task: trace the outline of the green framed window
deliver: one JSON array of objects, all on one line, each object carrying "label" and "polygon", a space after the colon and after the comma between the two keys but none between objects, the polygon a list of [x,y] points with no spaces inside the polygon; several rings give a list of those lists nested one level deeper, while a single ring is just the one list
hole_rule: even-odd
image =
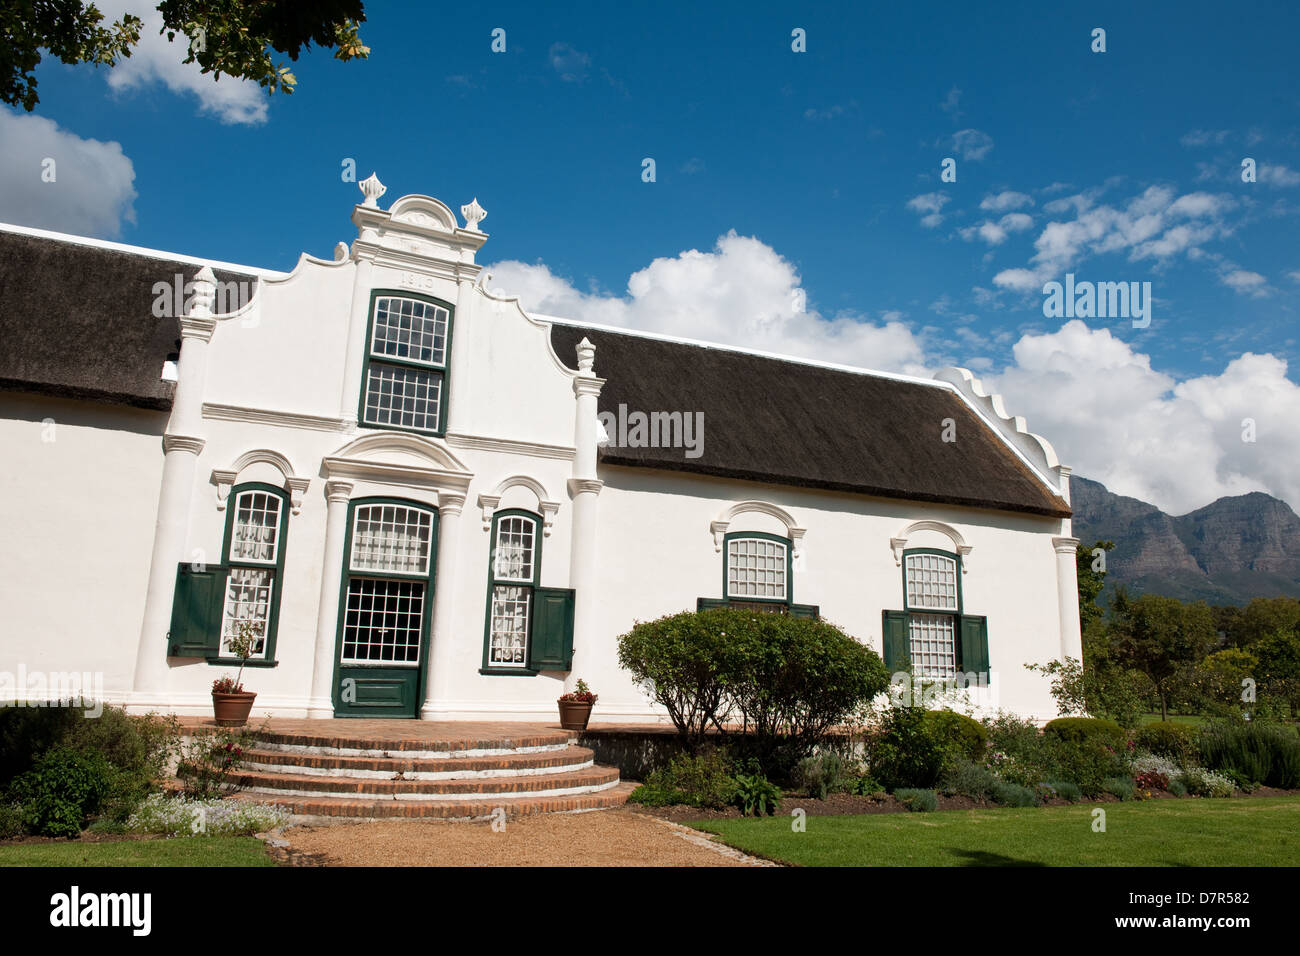
[{"label": "green framed window", "polygon": [[284,490],[268,484],[250,482],[234,486],[228,494],[225,525],[220,564],[204,565],[192,563],[179,565],[168,644],[170,656],[203,657],[214,663],[235,663],[225,644],[246,622],[252,623],[258,636],[248,666],[274,666],[290,500]]},{"label": "green framed window", "polygon": [[422,432],[442,436],[446,427],[448,365],[453,327],[454,307],[445,301],[396,290],[376,289],[371,294],[358,420],[364,426]]},{"label": "green framed window", "polygon": [[989,667],[986,617],[964,614],[960,555],[939,549],[905,549],[902,562],[904,610],[884,612],[883,637],[885,664],[894,670],[910,667],[916,677],[946,679],[971,673],[988,675]]},{"label": "green framed window", "polygon": [[510,509],[495,513],[492,524],[482,673],[531,675],[543,670],[568,670],[572,656],[574,601],[574,590],[541,587],[542,519],[535,513],[520,509]]},{"label": "green framed window", "polygon": [[734,532],[724,535],[723,552],[723,587],[721,599],[701,598],[697,599],[697,611],[716,607],[746,608],[771,613],[786,613],[800,617],[819,617],[817,606],[793,604],[793,547],[788,538],[761,532]]}]

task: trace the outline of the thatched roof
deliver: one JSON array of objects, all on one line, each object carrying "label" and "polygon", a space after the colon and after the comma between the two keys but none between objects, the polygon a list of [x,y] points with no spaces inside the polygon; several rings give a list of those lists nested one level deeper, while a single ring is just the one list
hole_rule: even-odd
[{"label": "thatched roof", "polygon": [[[597,406],[617,417],[620,404],[629,411],[704,412],[703,454],[691,459],[683,448],[606,447],[602,462],[911,500],[944,503],[1051,516],[1068,516],[1069,509],[959,396],[947,386],[758,355],[744,351],[557,323],[551,333],[556,354],[576,368],[575,346],[585,335],[596,347],[595,374],[606,380]],[[955,441],[942,441],[945,418],[955,423]]]},{"label": "thatched roof", "polygon": [[[175,317],[157,318],[152,313],[155,282],[173,283],[177,273],[189,282],[200,269],[200,265],[0,229],[0,388],[28,391],[163,410],[171,408],[173,385],[159,380],[166,356],[179,351],[179,325]],[[252,276],[215,269],[218,281],[252,280]]]}]

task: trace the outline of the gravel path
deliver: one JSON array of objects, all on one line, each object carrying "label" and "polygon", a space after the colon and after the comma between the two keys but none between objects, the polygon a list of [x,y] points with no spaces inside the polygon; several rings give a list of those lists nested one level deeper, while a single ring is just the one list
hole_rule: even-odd
[{"label": "gravel path", "polygon": [[402,820],[323,826],[294,826],[275,839],[288,845],[272,849],[276,856],[289,865],[378,866],[748,866],[773,864],[744,855],[686,827],[623,808],[596,812],[547,814],[509,821],[502,832],[493,832],[490,823],[470,823],[433,820]]}]

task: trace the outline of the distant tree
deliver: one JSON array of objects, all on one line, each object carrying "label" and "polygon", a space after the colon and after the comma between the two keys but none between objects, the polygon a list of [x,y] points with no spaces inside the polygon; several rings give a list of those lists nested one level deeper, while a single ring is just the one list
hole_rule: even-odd
[{"label": "distant tree", "polygon": [[[302,49],[315,44],[334,49],[337,60],[364,58],[370,53],[358,36],[358,25],[365,20],[363,0],[163,0],[157,3],[169,41],[179,33],[189,38],[186,62],[198,62],[203,73],[253,80],[271,91],[292,92],[297,81],[287,66],[273,61],[272,52],[283,54],[296,62]],[[9,0],[0,6],[0,102],[33,111],[39,101],[34,71],[46,52],[66,64],[91,63],[110,67],[129,56],[139,40],[143,20],[129,13],[107,26],[95,4],[81,0]]]},{"label": "distant tree", "polygon": [[1243,695],[1245,679],[1257,679],[1260,672],[1258,658],[1251,652],[1235,648],[1226,648],[1207,655],[1203,660],[1185,669],[1185,690],[1182,696],[1200,713],[1218,716],[1239,716],[1245,711],[1255,711],[1255,702],[1246,700]]},{"label": "distant tree", "polygon": [[1219,642],[1222,646],[1233,647],[1240,647],[1240,633],[1242,608],[1234,605],[1212,606],[1211,610],[1216,630],[1222,636]]},{"label": "distant tree", "polygon": [[[1099,621],[1103,618],[1103,610],[1096,601],[1103,589],[1107,572],[1104,568],[1104,554],[1114,549],[1114,542],[1097,540],[1091,547],[1081,543],[1076,550],[1077,584],[1078,592],[1081,632],[1086,632],[1091,623]],[[1099,556],[1093,553],[1099,549],[1103,551],[1103,555]]]},{"label": "distant tree", "polygon": [[1300,628],[1289,631],[1280,630],[1257,641],[1252,648],[1259,661],[1259,670],[1265,690],[1271,695],[1277,695],[1289,704],[1290,716],[1295,719],[1300,708]]},{"label": "distant tree", "polygon": [[1119,659],[1146,675],[1160,700],[1162,719],[1167,720],[1171,680],[1182,669],[1200,662],[1214,645],[1216,637],[1213,616],[1205,603],[1184,604],[1175,599],[1149,593],[1133,599],[1122,588],[1116,594],[1112,604],[1111,634],[1114,648]]},{"label": "distant tree", "polygon": [[1290,634],[1300,628],[1300,599],[1289,597],[1254,598],[1242,609],[1234,633],[1234,646],[1250,649],[1257,642],[1275,634]]}]

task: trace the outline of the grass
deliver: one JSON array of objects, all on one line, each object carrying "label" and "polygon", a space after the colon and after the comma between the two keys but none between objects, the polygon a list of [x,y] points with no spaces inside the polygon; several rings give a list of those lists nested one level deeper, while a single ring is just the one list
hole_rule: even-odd
[{"label": "grass", "polygon": [[[1189,714],[1174,714],[1170,713],[1168,722],[1199,727],[1205,724],[1207,718],[1201,715]],[[1141,726],[1162,721],[1159,712],[1143,714],[1139,722]]]},{"label": "grass", "polygon": [[927,814],[899,813],[805,818],[806,833],[793,832],[791,817],[696,822],[696,828],[719,835],[725,843],[758,856],[804,866],[1300,866],[1300,797],[1235,799],[1172,799],[1105,805],[1106,833],[1093,832],[1092,806],[952,811]]},{"label": "grass", "polygon": [[126,840],[94,843],[69,841],[63,842],[16,844],[0,847],[0,866],[63,867],[176,867],[262,867],[275,865],[262,842],[254,837],[184,837],[172,839]]}]

